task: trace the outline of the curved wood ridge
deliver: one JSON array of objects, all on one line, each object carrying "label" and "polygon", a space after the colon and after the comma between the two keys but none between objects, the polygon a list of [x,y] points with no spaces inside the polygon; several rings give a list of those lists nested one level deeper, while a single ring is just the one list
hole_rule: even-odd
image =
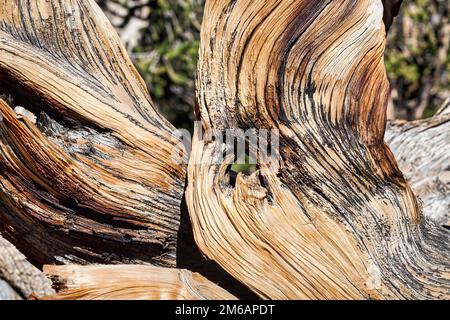
[{"label": "curved wood ridge", "polygon": [[186,270],[162,268],[149,266],[129,265],[101,266],[103,265],[81,266],[71,265],[69,266],[45,266],[44,271],[57,282],[62,290],[57,295],[46,297],[50,300],[105,300],[109,299],[120,300],[235,300],[235,297],[198,274]]},{"label": "curved wood ridge", "polygon": [[423,214],[433,220],[436,224],[446,226],[450,229],[450,165],[450,98],[445,105],[441,109],[433,118],[409,122],[401,121],[395,121],[389,124],[388,130],[386,132],[386,140],[393,152],[403,173],[413,188],[415,192],[423,202]]},{"label": "curved wood ridge", "polygon": [[[399,169],[391,152],[384,142],[388,85],[383,59],[386,32],[383,23],[383,6],[381,0],[291,1],[207,0],[202,30],[197,82],[197,117],[201,119],[203,128],[197,126],[188,172],[187,201],[197,243],[203,252],[263,298],[340,299],[359,298],[450,298],[450,244],[448,231],[422,217],[419,204]],[[224,133],[229,128],[279,130],[279,156],[259,157],[257,172],[250,175],[238,174],[235,185],[230,182],[229,165],[235,160],[232,156],[217,164],[218,159],[231,146],[208,135],[200,135],[201,129]]]},{"label": "curved wood ridge", "polygon": [[[163,266],[174,266],[176,239],[179,222],[180,205],[184,190],[185,170],[185,150],[178,148],[179,154],[173,151],[179,142],[172,134],[173,128],[154,108],[144,83],[133,66],[112,26],[93,0],[66,0],[44,1],[0,0],[0,92],[6,93],[0,101],[0,113],[3,119],[0,123],[0,220],[3,233],[37,263],[66,262],[152,263]],[[20,93],[9,89],[20,88]]]}]

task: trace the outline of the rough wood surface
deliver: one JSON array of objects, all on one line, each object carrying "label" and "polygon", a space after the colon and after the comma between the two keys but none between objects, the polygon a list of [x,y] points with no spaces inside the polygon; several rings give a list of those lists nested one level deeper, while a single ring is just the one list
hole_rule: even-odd
[{"label": "rough wood surface", "polygon": [[25,299],[31,296],[38,297],[44,297],[55,293],[52,287],[51,281],[39,270],[28,262],[25,256],[21,253],[10,243],[0,236],[0,300],[8,300]]},{"label": "rough wood surface", "polygon": [[93,0],[64,0],[42,1],[0,0],[0,91],[5,99],[0,101],[0,227],[4,235],[29,256],[34,263],[70,262],[149,263],[164,266],[174,266],[176,261],[175,253],[181,201],[184,189],[185,172],[182,149],[179,154],[173,154],[174,147],[179,141],[172,136],[173,127],[155,111],[145,84],[136,71],[113,28]]},{"label": "rough wood surface", "polygon": [[[381,0],[347,1],[292,1],[208,0],[206,4],[202,33],[197,82],[197,116],[202,122],[202,129],[197,124],[188,171],[187,201],[197,243],[203,252],[263,298],[347,299],[450,298],[450,245],[448,232],[421,215],[419,203],[398,167],[394,157],[384,141],[388,84],[383,59],[386,32],[383,22],[383,8]],[[221,162],[219,157],[232,146],[208,135],[200,135],[200,129],[222,132],[229,128],[277,129],[280,136],[279,156],[258,159],[258,171],[248,176],[240,173],[235,183],[231,183],[229,169],[235,158],[230,157]]]},{"label": "rough wood surface", "polygon": [[103,300],[107,299],[124,300],[233,300],[235,297],[200,275],[186,270],[152,267],[153,266],[123,265],[107,266],[103,265],[83,266],[69,265],[71,266],[45,266],[44,270],[46,274],[53,278],[58,287],[62,290],[56,295],[47,297],[47,299],[60,299]]},{"label": "rough wood surface", "polygon": [[[385,141],[388,83],[383,61],[386,31],[401,1],[363,0],[265,0],[207,0],[202,30],[197,85],[196,127],[188,172],[186,200],[196,242],[205,255],[262,298],[339,299],[450,298],[450,233],[434,215],[422,215],[420,205]],[[187,156],[173,132],[173,127],[156,112],[143,81],[138,75],[110,23],[92,0],[0,0],[0,231],[34,263],[112,263],[120,266],[49,266],[45,269],[66,288],[54,299],[88,299],[233,298],[229,293],[197,274],[178,269],[159,268],[188,264],[176,260],[176,249],[183,250],[182,259],[198,259],[176,236],[187,232],[179,229]],[[410,131],[423,143],[432,137],[445,154],[448,117],[442,115],[429,121],[411,124],[393,124],[390,129],[401,138],[388,138],[402,164],[410,161],[423,176],[423,162],[438,158],[435,175],[446,185],[444,153],[402,161],[406,149],[420,146],[408,137]],[[222,160],[221,156],[233,148],[235,143],[215,138],[226,135],[228,129],[268,129],[278,133],[280,147],[269,155],[259,154],[256,173],[232,175],[229,168],[239,155],[236,151]],[[9,296],[26,295],[12,281],[0,282]],[[255,151],[250,143],[248,154]],[[151,264],[155,266],[121,264]]]},{"label": "rough wood surface", "polygon": [[392,150],[399,164],[401,170],[422,202],[423,210],[424,215],[432,220],[437,224],[446,226],[450,229],[450,98],[433,118],[422,120],[409,122],[401,121],[396,121],[389,123],[386,133],[386,141]]}]

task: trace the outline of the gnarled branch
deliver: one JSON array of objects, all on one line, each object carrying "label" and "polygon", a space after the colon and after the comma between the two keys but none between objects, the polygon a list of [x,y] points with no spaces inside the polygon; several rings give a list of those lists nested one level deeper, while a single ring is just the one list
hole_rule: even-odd
[{"label": "gnarled branch", "polygon": [[178,142],[172,135],[173,127],[155,111],[145,84],[133,66],[114,29],[93,0],[82,1],[70,0],[24,2],[17,0],[1,0],[0,8],[0,87],[15,105],[0,100],[0,111],[3,119],[0,123],[0,219],[3,233],[38,264],[71,261],[77,262],[148,263],[164,266],[174,266],[177,232],[179,224],[180,205],[183,194],[185,174],[183,148],[174,153]]},{"label": "gnarled branch", "polygon": [[[383,60],[386,31],[400,1],[207,0],[202,30],[197,85],[197,123],[189,167],[186,199],[197,245],[209,257],[262,298],[342,299],[381,298],[450,298],[449,231],[421,214],[421,207],[384,140],[388,86]],[[156,112],[143,82],[132,65],[110,24],[93,1],[67,0],[40,1],[0,0],[0,231],[36,264],[61,262],[151,264],[155,266],[48,266],[46,272],[62,280],[66,290],[52,298],[234,298],[202,276],[160,266],[174,267],[185,178],[185,150],[172,134],[173,127]],[[247,152],[258,155],[256,172],[233,177],[229,170],[238,153],[222,158],[235,144],[215,137],[226,136],[228,129],[273,131],[278,135],[279,147],[268,155],[250,143]],[[435,119],[424,126],[431,132]],[[261,142],[266,147],[273,140]]]},{"label": "gnarled branch", "polygon": [[275,1],[207,1],[204,15],[209,18],[203,23],[198,74],[198,115],[205,131],[214,130],[224,133],[229,128],[278,130],[280,141],[279,156],[258,159],[258,171],[250,176],[239,174],[235,185],[229,183],[228,167],[235,160],[228,158],[217,164],[219,158],[231,145],[200,135],[200,127],[196,127],[193,150],[188,171],[187,200],[197,243],[203,252],[264,298],[340,299],[383,298],[448,298],[450,294],[450,276],[448,231],[423,218],[417,200],[399,169],[391,152],[384,142],[385,120],[388,86],[383,60],[385,42],[384,9],[380,0],[349,1]]},{"label": "gnarled branch", "polygon": [[450,159],[450,98],[436,115],[430,119],[419,120],[410,122],[400,121],[395,121],[389,124],[386,134],[386,140],[393,152],[403,173],[423,203],[423,214],[428,218],[432,220],[438,225],[442,225],[450,227],[450,169],[449,165]]},{"label": "gnarled branch", "polygon": [[53,278],[61,291],[56,295],[47,297],[47,299],[68,299],[89,300],[93,299],[138,300],[233,300],[235,297],[198,274],[185,270],[154,267],[150,266],[126,265],[103,266],[105,265],[79,266],[72,265],[68,266],[46,266],[44,271]]}]

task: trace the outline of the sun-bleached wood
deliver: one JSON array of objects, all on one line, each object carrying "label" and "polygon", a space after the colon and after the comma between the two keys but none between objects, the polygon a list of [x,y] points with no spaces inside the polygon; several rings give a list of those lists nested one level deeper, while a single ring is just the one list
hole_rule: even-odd
[{"label": "sun-bleached wood", "polygon": [[32,296],[38,298],[50,295],[55,293],[52,288],[51,281],[45,277],[43,273],[34,266],[29,263],[24,255],[18,251],[15,247],[0,235],[0,279],[2,283],[0,286],[0,300],[7,299],[26,299]]},{"label": "sun-bleached wood", "polygon": [[[388,87],[383,58],[386,31],[400,0],[334,0],[318,1],[296,0],[207,0],[201,36],[196,115],[205,129],[224,133],[226,129],[275,129],[280,135],[279,155],[258,159],[258,170],[250,175],[239,174],[234,182],[229,171],[234,155],[216,164],[229,145],[201,134],[197,123],[189,168],[186,200],[198,246],[209,257],[262,298],[340,299],[391,298],[450,298],[449,231],[422,214],[420,205],[384,141]],[[109,22],[93,1],[67,0],[37,1],[0,0],[0,231],[34,263],[132,263],[157,265],[83,266],[48,266],[45,271],[66,288],[53,298],[86,299],[234,298],[229,294],[201,276],[182,270],[155,267],[175,265],[178,226],[185,180],[184,151],[173,134],[173,127],[156,112],[146,89]],[[395,123],[391,129],[405,136],[406,144],[390,138],[400,160],[408,144],[408,124],[397,130]],[[424,127],[432,137],[442,138],[432,121],[413,125],[417,137],[422,135]]]},{"label": "sun-bleached wood", "polygon": [[44,271],[48,276],[52,277],[60,289],[57,295],[45,297],[50,300],[105,300],[109,299],[120,300],[235,300],[235,297],[200,275],[186,270],[137,265],[102,265],[82,266],[70,265],[68,266],[45,266]]},{"label": "sun-bleached wood", "polygon": [[396,121],[389,123],[386,133],[386,141],[392,150],[399,164],[401,170],[422,202],[423,210],[423,214],[439,225],[444,225],[450,228],[450,123],[450,97],[435,116],[429,119],[408,122],[402,121]]},{"label": "sun-bleached wood", "polygon": [[184,190],[185,170],[183,149],[172,153],[178,142],[173,135],[174,128],[155,110],[144,82],[138,74],[112,26],[93,0],[80,1],[74,0],[30,1],[0,0],[0,95],[0,116],[0,224],[2,233],[37,264],[57,262],[150,263],[163,266],[175,266],[175,254],[181,202]]},{"label": "sun-bleached wood", "polygon": [[201,120],[204,131],[214,130],[225,133],[225,129],[277,129],[280,136],[279,157],[258,158],[258,171],[248,176],[240,173],[235,184],[230,183],[229,167],[235,158],[229,158],[217,165],[217,160],[230,146],[207,135],[200,136],[200,127],[196,127],[188,173],[187,202],[197,243],[203,252],[263,298],[346,299],[450,298],[450,255],[449,232],[422,216],[417,199],[398,167],[394,157],[384,141],[388,84],[383,59],[386,35],[383,19],[384,6],[381,0],[347,1],[207,0],[201,35],[200,57],[197,80],[197,117]]}]

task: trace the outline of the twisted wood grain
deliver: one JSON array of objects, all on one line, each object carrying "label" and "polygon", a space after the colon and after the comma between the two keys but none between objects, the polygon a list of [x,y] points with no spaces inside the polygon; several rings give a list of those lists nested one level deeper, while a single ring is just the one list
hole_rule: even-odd
[{"label": "twisted wood grain", "polygon": [[[450,298],[449,232],[421,215],[419,203],[398,167],[394,157],[384,141],[388,84],[383,61],[386,31],[383,21],[384,9],[381,0],[291,1],[210,0],[206,2],[197,79],[197,116],[203,123],[196,128],[188,174],[187,201],[197,243],[203,252],[263,298],[288,299],[365,299]],[[222,132],[231,128],[278,129],[280,140],[279,156],[258,159],[257,172],[250,175],[239,174],[235,184],[231,182],[229,168],[235,159],[231,156],[223,161],[218,159],[231,146],[208,135],[200,135],[200,129]]]},{"label": "twisted wood grain", "polygon": [[64,0],[42,1],[0,0],[0,91],[13,102],[0,101],[0,113],[3,119],[0,123],[0,223],[4,235],[11,240],[36,263],[69,262],[150,263],[163,266],[174,266],[181,200],[183,195],[185,173],[183,148],[173,155],[173,150],[179,142],[172,134],[173,128],[155,109],[143,81],[132,64],[115,31],[93,0]]}]

